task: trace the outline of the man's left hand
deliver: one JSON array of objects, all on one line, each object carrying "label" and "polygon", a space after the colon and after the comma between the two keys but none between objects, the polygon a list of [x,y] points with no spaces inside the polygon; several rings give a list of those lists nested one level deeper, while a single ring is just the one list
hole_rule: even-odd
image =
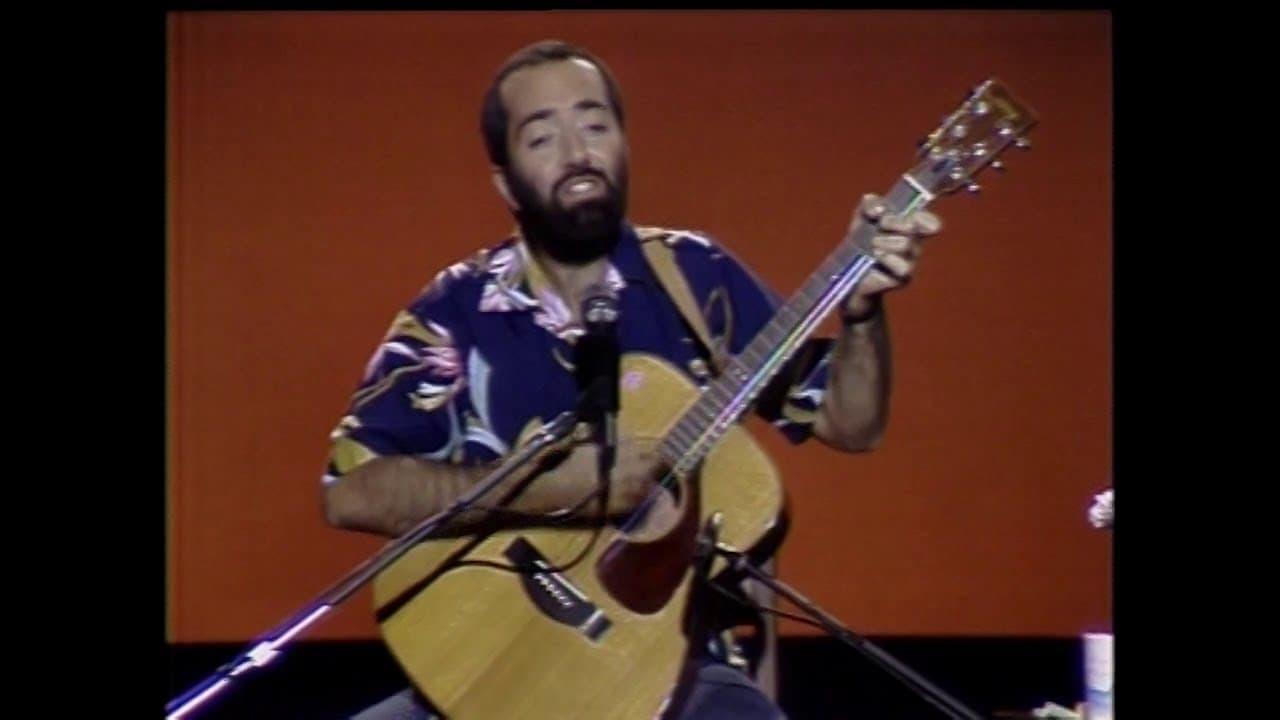
[{"label": "man's left hand", "polygon": [[911,280],[923,249],[923,240],[938,233],[941,228],[941,220],[929,211],[920,210],[904,216],[889,214],[882,198],[870,194],[864,196],[849,230],[851,235],[862,223],[871,223],[878,229],[871,242],[872,253],[878,265],[870,270],[846,299],[842,311],[845,319],[861,319],[871,314],[883,293],[903,287]]}]

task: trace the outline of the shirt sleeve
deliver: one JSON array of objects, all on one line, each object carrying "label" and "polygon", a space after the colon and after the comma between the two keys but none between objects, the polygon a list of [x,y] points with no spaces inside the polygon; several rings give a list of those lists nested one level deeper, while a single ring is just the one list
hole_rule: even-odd
[{"label": "shirt sleeve", "polygon": [[[716,270],[717,286],[712,289],[707,305],[709,329],[732,355],[739,355],[785,301],[744,264],[722,246],[714,245],[710,259]],[[776,427],[792,443],[801,443],[809,438],[826,388],[829,364],[834,345],[828,338],[806,340],[758,397],[755,412]]]},{"label": "shirt sleeve", "polygon": [[330,436],[330,451],[323,483],[332,483],[356,467],[378,456],[405,455],[456,463],[462,461],[464,429],[461,421],[468,415],[465,366],[466,346],[461,319],[439,280],[397,314],[367,363],[343,416]]}]

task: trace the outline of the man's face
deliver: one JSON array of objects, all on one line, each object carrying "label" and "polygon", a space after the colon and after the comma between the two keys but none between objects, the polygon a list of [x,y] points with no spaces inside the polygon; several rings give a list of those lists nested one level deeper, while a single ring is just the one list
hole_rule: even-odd
[{"label": "man's face", "polygon": [[609,100],[602,74],[592,65],[579,59],[545,63],[516,71],[505,80],[500,90],[508,118],[509,167],[503,175],[515,206],[514,210],[529,243],[562,263],[583,264],[607,254],[616,243],[625,212],[628,172],[628,147]]}]

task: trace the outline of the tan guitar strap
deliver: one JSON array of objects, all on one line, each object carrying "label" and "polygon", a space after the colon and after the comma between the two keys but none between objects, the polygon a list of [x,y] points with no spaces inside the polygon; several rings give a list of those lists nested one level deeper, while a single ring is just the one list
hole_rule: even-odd
[{"label": "tan guitar strap", "polygon": [[645,256],[658,279],[679,310],[687,323],[693,330],[705,348],[716,375],[720,375],[724,370],[727,359],[717,348],[711,337],[703,316],[699,310],[694,295],[676,261],[674,250],[659,239],[644,239],[640,244]]}]

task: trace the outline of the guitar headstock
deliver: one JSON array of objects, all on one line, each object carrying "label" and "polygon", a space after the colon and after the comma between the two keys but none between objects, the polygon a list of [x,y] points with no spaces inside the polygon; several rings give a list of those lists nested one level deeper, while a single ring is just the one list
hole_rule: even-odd
[{"label": "guitar headstock", "polygon": [[993,78],[979,85],[952,114],[921,143],[920,156],[924,160],[907,173],[919,187],[935,195],[951,193],[963,188],[976,192],[978,187],[971,179],[986,166],[1003,169],[997,157],[1011,145],[1026,149],[1031,146],[1024,136],[1038,120],[1030,107],[1017,100],[1001,82]]}]

